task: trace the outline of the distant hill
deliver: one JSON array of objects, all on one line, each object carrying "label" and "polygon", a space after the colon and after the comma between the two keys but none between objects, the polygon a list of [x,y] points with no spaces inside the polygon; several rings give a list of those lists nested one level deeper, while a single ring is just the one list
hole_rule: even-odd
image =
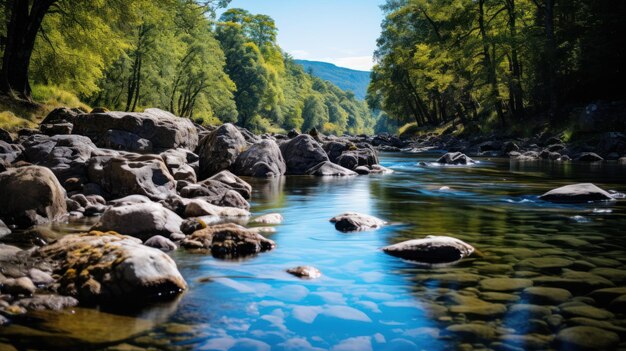
[{"label": "distant hill", "polygon": [[370,82],[370,72],[366,71],[361,71],[340,67],[330,63],[313,61],[300,60],[296,60],[297,63],[302,65],[307,72],[312,71],[313,75],[325,80],[329,81],[336,85],[343,90],[349,90],[353,92],[358,99],[363,100],[365,99],[367,88]]}]

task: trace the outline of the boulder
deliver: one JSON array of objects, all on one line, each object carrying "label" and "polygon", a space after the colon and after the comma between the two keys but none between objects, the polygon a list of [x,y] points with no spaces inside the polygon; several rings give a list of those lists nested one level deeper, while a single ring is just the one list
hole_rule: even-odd
[{"label": "boulder", "polygon": [[588,162],[597,162],[605,160],[600,156],[592,152],[585,152],[587,153],[582,153],[578,158],[577,160],[579,161]]},{"label": "boulder", "polygon": [[144,153],[153,151],[153,145],[150,140],[143,138],[136,134],[122,130],[111,129],[106,131],[106,132],[98,138],[98,146],[110,149]]},{"label": "boulder", "polygon": [[349,169],[343,167],[339,165],[333,163],[329,161],[324,162],[320,163],[308,170],[307,170],[306,174],[316,176],[353,176],[357,175],[357,173]]},{"label": "boulder", "polygon": [[0,292],[13,295],[23,295],[30,296],[36,291],[36,287],[30,278],[26,277],[21,277],[19,278],[9,278],[0,280]]},{"label": "boulder", "polygon": [[351,148],[355,148],[354,144],[349,143],[345,143],[336,141],[332,141],[330,142],[324,143],[323,148],[325,152],[326,152],[328,156],[330,161],[334,163],[338,163],[337,159],[346,151],[350,150]]},{"label": "boulder", "polygon": [[199,175],[200,179],[205,179],[221,171],[229,168],[248,145],[245,138],[235,126],[229,123],[226,123],[202,139],[198,148],[199,162]]},{"label": "boulder", "polygon": [[1,238],[6,235],[11,234],[11,231],[1,219],[0,222],[0,238]]},{"label": "boulder", "polygon": [[40,124],[52,124],[69,123],[73,123],[74,120],[78,115],[84,113],[80,109],[74,108],[72,109],[64,107],[60,107],[62,108],[57,108],[50,112],[44,119]]},{"label": "boulder", "polygon": [[161,200],[172,194],[175,194],[176,182],[169,172],[161,157],[154,155],[148,155],[128,154],[124,156],[98,156],[91,159],[88,164],[88,175],[89,181],[100,186],[105,193],[106,197],[113,199],[137,194],[146,196],[154,200]]},{"label": "boulder", "polygon": [[196,183],[197,179],[197,174],[195,168],[190,165],[196,163],[199,159],[197,155],[185,149],[171,149],[160,154],[168,169],[175,180],[179,181],[183,180],[192,183]]},{"label": "boulder", "polygon": [[40,124],[40,130],[43,134],[51,136],[58,135],[68,135],[72,133],[73,128],[73,124],[69,123],[59,123],[55,124]]},{"label": "boulder", "polygon": [[281,224],[283,221],[283,217],[281,214],[277,213],[270,213],[255,218],[250,221],[250,223],[256,224],[275,225]]},{"label": "boulder", "polygon": [[179,233],[181,225],[183,220],[175,213],[169,210],[157,203],[142,203],[116,207],[111,207],[104,212],[99,222],[93,229],[103,231],[113,231],[145,240],[157,235],[161,235],[167,237],[173,233]]},{"label": "boulder", "polygon": [[403,242],[383,248],[384,252],[393,256],[421,263],[431,264],[452,263],[470,255],[474,252],[474,248],[470,245],[460,240],[451,237],[441,236],[427,236],[426,238],[411,240]]},{"label": "boulder", "polygon": [[293,268],[287,269],[287,273],[291,274],[297,277],[307,279],[315,279],[321,277],[321,272],[316,268],[312,266],[299,266]]},{"label": "boulder", "polygon": [[372,216],[353,212],[349,212],[341,214],[330,219],[330,222],[335,224],[335,228],[340,231],[345,232],[363,231],[365,230],[376,229],[387,223],[382,220]]},{"label": "boulder", "polygon": [[164,237],[160,235],[157,235],[152,237],[145,241],[144,245],[148,246],[149,247],[155,248],[165,252],[172,251],[177,249],[177,245],[169,239]]},{"label": "boulder", "polygon": [[[73,134],[89,136],[97,146],[104,146],[111,141],[111,131],[119,131],[130,133],[124,135],[114,132],[119,137],[123,139],[131,134],[137,135],[131,137],[137,142],[145,143],[140,139],[151,141],[153,150],[164,150],[176,148],[195,149],[198,143],[198,133],[190,119],[177,117],[170,113],[159,109],[147,109],[142,113],[130,112],[107,112],[77,115],[72,121],[74,125]],[[128,143],[122,142],[118,146],[126,145],[137,146],[135,142]]]},{"label": "boulder", "polygon": [[591,183],[582,183],[578,184],[568,185],[550,191],[540,196],[541,200],[557,203],[584,203],[592,201],[602,201],[613,200],[611,194]]},{"label": "boulder", "polygon": [[65,200],[66,196],[64,190],[53,173],[47,168],[36,166],[27,166],[19,168],[13,168],[0,174],[0,198],[2,202],[0,209],[0,217],[6,224],[27,227],[38,224],[59,220],[68,213]]},{"label": "boulder", "polygon": [[13,139],[9,132],[1,128],[0,129],[0,141],[3,141],[10,144],[13,143]]},{"label": "boulder", "polygon": [[294,175],[299,175],[310,174],[309,171],[318,165],[324,162],[329,162],[328,157],[321,146],[310,136],[310,135],[302,134],[280,145],[280,149],[287,166],[287,174]]},{"label": "boulder", "polygon": [[60,293],[78,298],[82,302],[96,302],[143,301],[150,299],[166,299],[176,296],[187,287],[174,262],[168,255],[159,250],[145,246],[137,239],[115,233],[105,233],[94,231],[85,234],[76,234],[64,236],[55,243],[37,250],[35,254],[50,264],[57,275],[61,276],[58,282]]},{"label": "boulder", "polygon": [[184,218],[195,217],[207,216],[224,217],[246,217],[250,215],[250,214],[247,210],[233,207],[225,207],[214,205],[204,200],[200,199],[191,199],[186,201],[184,213]]},{"label": "boulder", "polygon": [[66,185],[67,180],[71,178],[78,178],[78,186],[86,182],[87,163],[97,148],[88,137],[77,135],[58,135],[54,136],[34,135],[25,139],[22,143],[24,147],[23,157],[25,161],[51,169],[63,185]]},{"label": "boulder", "polygon": [[282,176],[286,171],[286,165],[279,147],[274,140],[266,139],[253,145],[245,151],[240,154],[232,165],[231,169],[236,175],[264,178]]},{"label": "boulder", "polygon": [[250,207],[249,203],[245,200],[241,194],[233,190],[228,186],[220,182],[208,180],[203,182],[198,184],[194,184],[186,186],[180,190],[180,195],[185,198],[192,199],[201,199],[213,205],[239,208],[248,210]]},{"label": "boulder", "polygon": [[238,225],[229,223],[209,227],[195,232],[183,240],[181,245],[187,249],[206,250],[210,251],[213,256],[221,258],[234,258],[252,255],[271,250],[275,247],[275,243],[254,231],[250,230]]},{"label": "boulder", "polygon": [[453,153],[447,153],[437,160],[437,162],[441,164],[454,165],[464,165],[473,164],[476,162],[470,158],[466,155],[460,152],[455,152]]},{"label": "boulder", "polygon": [[252,189],[251,185],[246,182],[229,171],[225,170],[209,178],[210,181],[216,181],[226,185],[231,189],[234,190],[240,194],[246,199],[250,199],[252,194]]}]

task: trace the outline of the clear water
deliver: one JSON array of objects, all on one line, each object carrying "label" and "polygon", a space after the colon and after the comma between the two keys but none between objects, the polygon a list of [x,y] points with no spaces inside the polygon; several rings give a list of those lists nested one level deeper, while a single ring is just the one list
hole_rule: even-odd
[{"label": "clear water", "polygon": [[[530,330],[511,313],[483,316],[451,312],[453,296],[483,296],[477,280],[493,277],[559,277],[568,271],[607,267],[626,273],[626,200],[598,204],[558,205],[541,202],[536,197],[551,188],[578,182],[592,182],[606,189],[626,191],[626,168],[615,164],[594,165],[570,163],[514,163],[500,159],[482,159],[480,164],[468,167],[418,166],[419,161],[431,162],[435,154],[406,155],[385,153],[381,158],[383,165],[394,170],[395,174],[344,179],[330,178],[293,177],[277,180],[250,180],[254,188],[252,211],[256,214],[279,212],[286,220],[269,237],[277,243],[276,250],[238,261],[225,261],[180,250],[172,254],[189,285],[189,290],[178,300],[169,304],[146,309],[118,319],[108,313],[78,310],[50,323],[50,315],[44,313],[27,322],[0,331],[0,343],[27,344],[35,347],[132,349],[136,347],[151,347],[159,349],[238,350],[413,350],[447,350],[461,347],[478,349],[495,348],[502,343],[524,348],[523,336],[532,333],[549,345],[559,326],[540,331]],[[422,267],[384,254],[379,248],[394,243],[428,235],[448,235],[464,240],[477,248],[478,254],[452,266],[440,267]],[[380,230],[347,234],[336,231],[328,219],[347,210],[368,213],[391,223]],[[577,263],[567,269],[536,270],[519,268],[517,264],[525,258],[534,256],[564,258]],[[445,331],[451,324],[478,323],[496,328],[496,335],[479,341]],[[299,265],[314,265],[324,276],[315,280],[303,280],[290,276],[284,270]],[[626,285],[625,277],[602,277],[615,286]],[[609,322],[626,327],[626,316],[615,315]],[[474,277],[468,282],[450,278],[450,274]],[[510,312],[512,305],[527,303],[521,298],[518,302],[502,302]],[[83,325],[68,332],[67,320]],[[577,291],[574,296],[582,296],[589,291]],[[520,297],[520,290],[506,293]],[[558,315],[557,306],[548,306]],[[94,329],[103,334],[96,339]]]}]

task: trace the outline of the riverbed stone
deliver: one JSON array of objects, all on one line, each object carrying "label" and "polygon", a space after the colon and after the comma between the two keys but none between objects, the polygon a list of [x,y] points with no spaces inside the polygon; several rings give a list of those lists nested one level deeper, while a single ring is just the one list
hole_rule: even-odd
[{"label": "riverbed stone", "polygon": [[31,297],[27,298],[21,299],[17,301],[17,305],[26,309],[30,311],[45,310],[59,311],[66,308],[70,307],[74,307],[78,305],[79,301],[74,298],[69,296],[51,295],[44,295],[36,294]]},{"label": "riverbed stone", "polygon": [[193,250],[206,250],[211,252],[213,256],[220,258],[232,258],[248,256],[271,250],[275,247],[275,243],[271,240],[267,239],[256,232],[235,224],[230,223],[211,226],[195,232],[183,240],[181,244],[185,248]]},{"label": "riverbed stone", "polygon": [[0,238],[1,238],[6,235],[11,234],[11,231],[1,219],[0,220]]},{"label": "riverbed stone", "polygon": [[564,329],[559,332],[556,337],[557,346],[562,349],[573,350],[605,350],[614,348],[619,344],[620,340],[619,336],[616,333],[595,327],[587,326],[577,326]]},{"label": "riverbed stone", "polygon": [[50,263],[59,277],[59,292],[76,297],[81,301],[116,301],[120,299],[128,300],[163,299],[174,297],[187,287],[174,262],[169,256],[159,250],[142,245],[140,240],[112,232],[106,233],[94,231],[84,234],[73,234],[64,236],[54,243],[37,250],[36,255]]},{"label": "riverbed stone", "polygon": [[198,148],[199,162],[199,179],[205,179],[231,167],[240,154],[248,147],[246,140],[237,127],[227,122],[202,139]]},{"label": "riverbed stone", "polygon": [[531,287],[524,289],[522,294],[523,298],[531,303],[540,304],[547,304],[551,305],[564,303],[565,302],[572,298],[572,294],[567,290],[558,288],[538,287]]},{"label": "riverbed stone", "polygon": [[282,223],[284,219],[282,215],[278,213],[271,213],[263,215],[253,218],[249,223],[258,224],[273,225],[277,225]]},{"label": "riverbed stone", "polygon": [[305,174],[315,176],[341,177],[346,176],[355,176],[358,174],[351,170],[341,166],[333,163],[329,161],[325,161],[314,166],[305,172]]},{"label": "riverbed stone", "polygon": [[0,282],[0,292],[13,295],[24,295],[29,296],[33,294],[37,289],[30,278],[26,277],[21,277],[19,278],[7,278],[1,281]]},{"label": "riverbed stone", "polygon": [[446,331],[458,337],[462,340],[472,341],[474,342],[483,340],[488,341],[492,340],[496,335],[496,329],[492,326],[484,324],[472,323],[468,323],[466,324],[455,324],[450,326],[446,328]]},{"label": "riverbed stone", "polygon": [[515,347],[519,347],[524,350],[544,350],[548,348],[554,337],[548,335],[534,334],[525,334],[523,335],[511,334],[500,336],[500,341],[506,345],[510,345]]},{"label": "riverbed stone", "polygon": [[101,231],[112,231],[146,240],[153,236],[160,235],[167,237],[171,234],[180,232],[180,228],[183,220],[175,213],[169,210],[157,203],[142,203],[136,204],[109,208],[103,214],[99,222],[93,229]]},{"label": "riverbed stone", "polygon": [[231,166],[231,170],[237,175],[264,178],[278,177],[286,173],[287,167],[279,147],[276,142],[270,139],[265,139],[253,145],[239,155]]},{"label": "riverbed stone", "polygon": [[431,264],[452,263],[470,255],[474,252],[474,248],[470,245],[458,239],[444,236],[427,236],[427,238],[411,240],[403,242],[383,248],[384,252],[390,255],[417,262]]},{"label": "riverbed stone", "polygon": [[626,313],[626,295],[623,295],[615,299],[609,304],[608,309],[613,312],[622,314]]},{"label": "riverbed stone", "polygon": [[542,306],[531,304],[516,304],[509,307],[507,318],[518,320],[533,319],[544,319],[553,314],[550,308],[546,306]]},{"label": "riverbed stone", "polygon": [[582,317],[600,320],[605,320],[613,318],[615,316],[610,312],[602,309],[587,305],[581,305],[579,306],[568,306],[560,308],[562,314],[567,317]]},{"label": "riverbed stone", "polygon": [[626,270],[604,267],[596,268],[592,269],[589,273],[597,275],[605,278],[615,283],[621,284],[622,283],[626,283]]},{"label": "riverbed stone", "polygon": [[321,272],[316,268],[312,266],[297,266],[299,267],[295,267],[287,269],[287,273],[288,273],[300,278],[311,279],[315,279],[320,277],[321,276]]},{"label": "riverbed stone", "polygon": [[160,235],[155,235],[150,238],[144,242],[144,245],[161,250],[162,251],[167,252],[172,251],[177,249],[177,245],[169,239]]},{"label": "riverbed stone", "polygon": [[330,161],[324,150],[314,138],[306,134],[301,134],[290,140],[281,144],[280,149],[286,164],[287,168],[286,174],[291,175],[303,175],[305,174],[314,167],[324,162]]},{"label": "riverbed stone", "polygon": [[480,298],[486,301],[504,303],[516,302],[520,300],[520,298],[518,295],[506,293],[496,292],[483,292],[480,294]]},{"label": "riverbed stone", "polygon": [[454,165],[464,165],[473,164],[476,162],[466,155],[460,152],[454,152],[452,153],[447,153],[437,160],[437,162],[441,164]]},{"label": "riverbed stone", "polygon": [[533,281],[528,279],[512,278],[489,278],[480,281],[479,285],[481,290],[493,291],[504,292],[517,291],[522,290],[529,287],[533,285]]},{"label": "riverbed stone", "polygon": [[579,184],[567,185],[550,191],[540,196],[541,200],[558,203],[584,203],[594,201],[603,201],[612,200],[613,198],[610,193],[590,183],[581,183]]},{"label": "riverbed stone", "polygon": [[66,196],[65,191],[53,173],[48,168],[37,166],[25,166],[27,167],[14,168],[4,172],[0,173],[0,199],[2,199],[2,206],[0,206],[0,217],[6,224],[24,227],[60,220],[67,214]]},{"label": "riverbed stone", "polygon": [[476,299],[478,301],[483,301],[480,303],[476,303],[452,306],[449,309],[451,313],[456,314],[463,314],[469,317],[474,318],[481,319],[485,319],[489,320],[503,315],[506,313],[506,306],[502,304],[491,303]]},{"label": "riverbed stone", "polygon": [[527,269],[539,271],[557,272],[572,265],[573,261],[568,259],[557,257],[535,257],[522,260],[516,264],[516,269]]},{"label": "riverbed stone", "polygon": [[340,231],[345,232],[351,232],[368,230],[375,229],[382,227],[386,222],[373,216],[358,213],[354,212],[347,212],[336,216],[330,219],[330,222],[335,224],[335,228]]},{"label": "riverbed stone", "polygon": [[214,205],[202,199],[190,199],[185,201],[184,218],[195,217],[208,216],[225,217],[247,217],[251,214],[247,210],[239,208]]}]

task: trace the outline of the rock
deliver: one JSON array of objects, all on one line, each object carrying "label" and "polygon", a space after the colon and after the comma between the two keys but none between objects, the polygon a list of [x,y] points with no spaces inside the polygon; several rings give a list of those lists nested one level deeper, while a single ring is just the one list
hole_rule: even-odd
[{"label": "rock", "polygon": [[353,170],[357,167],[360,166],[370,167],[374,165],[379,163],[375,150],[368,148],[361,149],[345,151],[336,159],[336,163],[348,169]]},{"label": "rock", "polygon": [[285,174],[287,168],[280,149],[274,140],[266,139],[253,145],[239,155],[231,166],[231,170],[236,174],[243,176],[247,176],[263,178],[276,177]]},{"label": "rock", "polygon": [[243,209],[231,207],[222,207],[211,204],[201,199],[192,199],[186,201],[186,206],[184,212],[184,218],[195,217],[207,216],[226,217],[246,217],[250,215],[248,211]]},{"label": "rock", "polygon": [[626,332],[626,328],[620,327],[617,326],[608,321],[602,321],[594,319],[587,318],[581,317],[575,317],[567,320],[568,325],[575,326],[586,326],[597,327],[606,330],[614,331],[620,333]]},{"label": "rock", "polygon": [[484,292],[480,294],[480,298],[486,301],[495,302],[502,302],[506,303],[511,302],[518,302],[520,299],[520,297],[516,295],[512,294],[495,292]]},{"label": "rock", "polygon": [[157,235],[152,237],[145,241],[144,245],[148,246],[149,247],[155,248],[165,252],[172,251],[177,249],[177,245],[169,239],[166,238],[160,235]]},{"label": "rock", "polygon": [[403,242],[383,248],[384,252],[390,255],[417,262],[429,264],[438,264],[455,262],[474,253],[474,248],[470,245],[460,240],[454,238],[443,236],[427,236],[427,238],[411,240]]},{"label": "rock", "polygon": [[161,200],[174,193],[176,189],[176,182],[171,175],[162,159],[158,156],[154,155],[147,155],[127,154],[129,155],[115,157],[105,156],[93,157],[88,164],[88,177],[91,182],[99,185],[103,191],[105,191],[109,198],[115,199],[131,195],[143,195],[153,200]]},{"label": "rock", "polygon": [[313,279],[319,278],[321,276],[321,272],[316,268],[312,266],[300,266],[292,268],[291,268],[287,270],[287,274],[288,273],[300,278]]},{"label": "rock", "polygon": [[4,141],[0,141],[0,161],[7,165],[3,168],[8,168],[9,165],[14,162],[19,158],[23,151],[23,147],[18,144],[10,144]]},{"label": "rock", "polygon": [[190,151],[185,149],[170,149],[160,154],[161,157],[175,180],[179,181],[183,180],[192,183],[196,183],[197,181],[196,170],[190,165],[198,161],[199,157]]},{"label": "rock", "polygon": [[51,111],[44,119],[40,124],[51,124],[68,123],[72,123],[77,115],[78,115],[84,112],[79,109],[75,108],[72,109],[64,107],[60,107],[62,108],[57,108]]},{"label": "rock", "polygon": [[0,206],[0,218],[9,225],[17,225],[23,227],[29,227],[33,225],[59,220],[67,213],[64,190],[53,173],[47,168],[36,166],[28,166],[9,170],[0,174],[0,199],[2,199],[2,206]]},{"label": "rock", "polygon": [[13,143],[13,139],[10,134],[10,133],[5,130],[1,128],[0,129],[0,140],[9,144]]},{"label": "rock", "polygon": [[540,196],[541,200],[559,203],[583,203],[593,201],[603,201],[612,200],[613,198],[610,193],[590,183],[583,183],[579,184],[576,184],[564,186],[550,191]]},{"label": "rock", "polygon": [[319,164],[313,167],[306,172],[306,174],[316,176],[356,176],[357,173],[341,166],[328,161]]},{"label": "rock", "polygon": [[626,295],[626,287],[614,287],[610,288],[606,288],[595,290],[588,295],[599,303],[608,304],[615,299],[623,295]]},{"label": "rock", "polygon": [[371,173],[370,169],[364,166],[359,166],[354,169],[354,170],[357,174],[362,175],[367,175]]},{"label": "rock", "polygon": [[626,295],[623,295],[611,301],[611,302],[608,307],[609,310],[615,313],[623,314],[626,313]]},{"label": "rock", "polygon": [[569,350],[606,350],[615,348],[620,342],[618,334],[595,327],[585,326],[577,326],[564,329],[559,332],[556,337],[556,344],[560,349]]},{"label": "rock", "polygon": [[496,337],[496,331],[494,327],[487,325],[480,324],[474,323],[469,323],[467,324],[458,324],[452,325],[446,328],[446,331],[453,334],[457,336],[462,340],[472,341],[474,342],[483,340],[490,341]]},{"label": "rock", "polygon": [[310,136],[310,135],[302,134],[280,145],[280,149],[287,166],[287,170],[286,174],[293,175],[298,175],[311,174],[308,172],[321,163],[329,161],[328,157],[321,146]]},{"label": "rock", "polygon": [[426,284],[430,284],[437,285],[443,287],[449,287],[456,288],[476,285],[481,279],[481,276],[475,274],[465,273],[447,273],[443,274],[420,275],[416,278]]},{"label": "rock", "polygon": [[507,292],[522,290],[529,287],[533,286],[533,281],[528,279],[510,278],[488,278],[481,281],[479,285],[481,290]]},{"label": "rock", "polygon": [[[136,149],[137,146],[145,146],[141,139],[150,141],[154,150],[163,150],[179,148],[194,150],[198,143],[198,133],[190,119],[177,117],[170,113],[159,109],[147,109],[142,113],[128,112],[111,112],[87,114],[79,114],[72,121],[74,125],[73,133],[87,136],[97,145],[103,147],[107,144],[111,145],[111,130],[117,135],[118,146],[129,146]],[[122,135],[119,131],[127,133]]]},{"label": "rock", "polygon": [[176,296],[187,287],[174,262],[169,256],[159,250],[142,245],[137,239],[110,232],[106,233],[93,231],[86,234],[66,235],[53,244],[37,250],[35,254],[48,262],[54,267],[55,273],[61,276],[59,280],[59,292],[76,297],[82,302],[103,301],[114,302],[122,299],[126,301],[145,301],[151,299],[166,299]]},{"label": "rock", "polygon": [[524,289],[523,294],[522,293],[523,298],[531,303],[538,304],[557,305],[566,302],[572,298],[572,294],[567,290],[558,288],[538,287],[531,287]]},{"label": "rock", "polygon": [[8,278],[0,281],[0,292],[13,295],[23,295],[30,296],[35,292],[37,288],[33,283],[30,278],[26,277],[22,277],[18,278]]},{"label": "rock", "polygon": [[30,311],[37,310],[47,310],[60,311],[66,308],[70,307],[74,307],[78,305],[78,300],[72,297],[67,296],[51,295],[34,295],[30,298],[20,299],[17,303],[17,305],[26,309]]},{"label": "rock", "polygon": [[125,197],[109,201],[108,204],[113,207],[119,207],[138,204],[148,204],[153,202],[147,196],[141,195],[130,195]]},{"label": "rock", "polygon": [[301,134],[295,129],[291,129],[288,133],[288,135],[287,133],[288,138],[292,139],[296,137]]},{"label": "rock", "polygon": [[506,312],[506,306],[502,304],[491,303],[485,302],[481,300],[476,298],[466,300],[464,304],[457,305],[449,307],[450,312],[454,314],[464,314],[470,317],[478,319],[493,319],[500,316],[504,315]]},{"label": "rock", "polygon": [[[207,225],[205,222],[198,218],[187,218],[189,219],[185,219],[181,225],[181,232],[184,234],[191,234],[196,231],[203,229],[207,227]],[[171,235],[170,238],[171,240]]]},{"label": "rock", "polygon": [[462,165],[473,164],[476,162],[470,158],[466,155],[460,152],[455,152],[453,153],[447,153],[437,160],[438,163],[442,164],[457,165]]},{"label": "rock", "polygon": [[40,124],[40,130],[43,134],[51,136],[58,135],[67,135],[72,134],[73,124],[71,123],[60,123],[56,124]]},{"label": "rock", "polygon": [[99,223],[93,228],[100,231],[113,231],[145,240],[157,235],[161,235],[167,237],[171,234],[180,232],[180,228],[183,220],[175,213],[156,203],[145,203],[116,207],[112,207],[105,211]]},{"label": "rock", "polygon": [[615,316],[611,312],[591,306],[587,305],[574,305],[560,308],[562,314],[567,317],[581,317],[594,319],[601,320],[611,319]]},{"label": "rock", "polygon": [[530,304],[516,304],[511,306],[508,313],[508,317],[512,320],[517,320],[540,319],[545,319],[553,314],[549,307]]},{"label": "rock", "polygon": [[517,335],[511,334],[500,336],[501,342],[505,345],[509,347],[518,348],[518,347],[522,350],[543,350],[548,349],[550,344],[552,340],[552,336],[536,334]]},{"label": "rock", "polygon": [[38,286],[46,286],[51,284],[55,282],[54,277],[53,279],[51,275],[36,268],[32,268],[28,270],[28,275],[33,283]]},{"label": "rock", "polygon": [[[0,315],[0,327],[7,325],[10,323],[10,320],[9,320],[5,317],[2,315]],[[10,345],[7,344],[6,346],[8,351],[11,351]],[[5,347],[4,344],[0,344],[0,347]],[[13,349],[16,350],[18,349]]]},{"label": "rock", "polygon": [[98,138],[98,146],[109,149],[143,153],[149,152],[153,151],[153,145],[150,140],[143,138],[136,134],[127,131],[111,129],[106,131],[105,133]]},{"label": "rock", "polygon": [[281,214],[277,213],[270,213],[251,219],[250,223],[258,224],[273,225],[277,225],[282,223],[283,221],[283,217]]},{"label": "rock", "polygon": [[261,252],[272,250],[275,246],[274,242],[255,232],[234,224],[220,224],[222,225],[211,226],[193,233],[182,241],[181,245],[188,249],[192,249],[209,250],[213,256],[221,258],[231,258],[247,256],[257,254]]},{"label": "rock", "polygon": [[509,154],[512,152],[518,152],[520,149],[518,145],[514,142],[512,141],[508,141],[504,143],[503,144],[501,149],[503,154]]},{"label": "rock", "polygon": [[516,265],[516,269],[529,269],[533,271],[542,271],[557,272],[572,265],[573,261],[564,258],[556,257],[532,257],[534,258],[529,258],[519,261]]},{"label": "rock", "polygon": [[216,181],[226,185],[231,189],[236,191],[240,194],[246,199],[251,199],[252,189],[251,185],[229,171],[225,170],[209,178],[210,181]]},{"label": "rock", "polygon": [[620,157],[618,160],[618,164],[621,165],[626,165],[626,157]]},{"label": "rock", "polygon": [[334,217],[330,219],[330,222],[335,224],[335,228],[340,231],[345,232],[351,232],[368,230],[380,228],[387,223],[382,220],[372,216],[353,212],[347,212]]},{"label": "rock", "polygon": [[352,148],[356,146],[352,145],[354,144],[335,141],[331,141],[323,144],[323,148],[329,158],[330,161],[334,163],[338,163],[338,158],[342,155],[344,151],[350,150]]},{"label": "rock", "polygon": [[594,153],[590,152],[587,152],[580,155],[577,160],[579,161],[588,162],[597,162],[605,160],[600,156]]},{"label": "rock", "polygon": [[229,123],[226,123],[201,140],[198,150],[199,160],[199,175],[200,179],[205,179],[223,170],[229,169],[238,157],[245,149],[248,145],[245,138],[235,126]]},{"label": "rock", "polygon": [[11,231],[1,219],[0,222],[0,238],[4,237],[3,236],[11,234]]}]

